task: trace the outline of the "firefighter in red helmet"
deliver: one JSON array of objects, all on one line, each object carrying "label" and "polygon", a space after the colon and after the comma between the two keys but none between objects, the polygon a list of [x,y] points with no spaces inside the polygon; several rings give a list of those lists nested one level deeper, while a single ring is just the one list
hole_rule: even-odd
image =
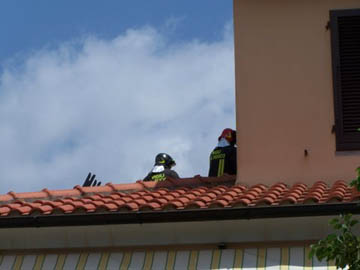
[{"label": "firefighter in red helmet", "polygon": [[236,131],[229,128],[225,128],[222,132],[218,139],[218,144],[216,148],[211,152],[210,156],[210,160],[209,177],[217,177],[221,176],[225,173],[231,175],[236,175],[237,171],[236,145]]}]

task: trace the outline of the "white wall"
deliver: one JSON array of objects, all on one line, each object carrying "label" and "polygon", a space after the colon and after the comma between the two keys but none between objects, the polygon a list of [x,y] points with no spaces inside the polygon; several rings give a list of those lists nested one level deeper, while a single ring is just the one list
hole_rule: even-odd
[{"label": "white wall", "polygon": [[202,222],[190,222],[122,225],[92,226],[35,228],[26,228],[0,229],[0,249],[23,249],[46,248],[74,248],[81,247],[85,248],[100,247],[118,247],[152,245],[173,245],[196,244],[231,243],[254,242],[283,241],[298,241],[319,239],[324,237],[329,231],[328,221],[331,217],[304,217],[302,218],[287,218],[244,220],[214,221]]}]

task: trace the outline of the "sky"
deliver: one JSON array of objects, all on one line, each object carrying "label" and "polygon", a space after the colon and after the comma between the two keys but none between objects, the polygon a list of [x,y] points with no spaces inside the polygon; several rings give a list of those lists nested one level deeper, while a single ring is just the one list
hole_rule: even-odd
[{"label": "sky", "polygon": [[181,177],[191,177],[198,174],[206,176],[208,171],[209,156],[223,128],[235,128],[234,58],[232,16],[232,1],[205,0],[183,1],[156,0],[148,1],[124,1],[112,0],[102,1],[88,0],[38,1],[7,0],[0,2],[0,33],[3,41],[0,46],[0,193],[35,191],[43,189],[67,189],[82,184],[89,171],[96,174],[101,183],[130,183],[143,178],[152,168],[156,154],[162,152],[170,154],[177,163],[175,169]]}]

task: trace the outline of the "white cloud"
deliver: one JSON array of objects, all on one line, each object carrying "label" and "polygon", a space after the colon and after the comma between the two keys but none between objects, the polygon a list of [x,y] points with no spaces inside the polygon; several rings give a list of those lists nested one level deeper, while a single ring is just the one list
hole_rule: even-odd
[{"label": "white cloud", "polygon": [[95,37],[87,38],[80,41],[64,43],[57,49],[39,51],[25,59],[21,68],[5,67],[0,80],[0,194],[12,190],[17,192],[41,190],[46,187],[50,189],[72,188],[75,184],[81,184],[89,171],[96,173],[102,182],[124,183],[143,178],[152,167],[155,155],[159,152],[165,152],[171,155],[178,164],[175,168],[182,178],[197,174],[206,175],[208,168],[208,155],[216,143],[217,138],[223,127],[235,127],[234,94],[234,71],[232,30],[225,26],[223,39],[216,42],[193,41],[174,44],[154,28],[145,27],[140,29],[132,29],[112,40],[101,40]]}]

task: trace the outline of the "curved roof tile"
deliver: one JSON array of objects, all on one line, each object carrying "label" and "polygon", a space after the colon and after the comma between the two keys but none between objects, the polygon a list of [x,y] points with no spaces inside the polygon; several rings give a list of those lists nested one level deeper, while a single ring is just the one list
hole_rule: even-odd
[{"label": "curved roof tile", "polygon": [[236,185],[234,176],[212,177],[197,177],[176,180],[172,179],[157,183],[140,181],[128,184],[116,184],[108,183],[104,186],[90,187],[84,187],[76,186],[72,189],[60,190],[52,190],[44,189],[38,192],[30,192],[22,193],[10,192],[4,195],[0,195],[0,218],[5,217],[23,215],[61,215],[77,213],[106,212],[167,211],[167,210],[180,211],[184,209],[194,209],[265,206],[329,203],[349,203],[360,199],[360,192],[348,186],[346,182],[339,180],[329,186],[323,181],[318,181],[309,187],[303,183],[299,182],[291,186],[278,182],[268,187],[260,183],[252,186]]}]

